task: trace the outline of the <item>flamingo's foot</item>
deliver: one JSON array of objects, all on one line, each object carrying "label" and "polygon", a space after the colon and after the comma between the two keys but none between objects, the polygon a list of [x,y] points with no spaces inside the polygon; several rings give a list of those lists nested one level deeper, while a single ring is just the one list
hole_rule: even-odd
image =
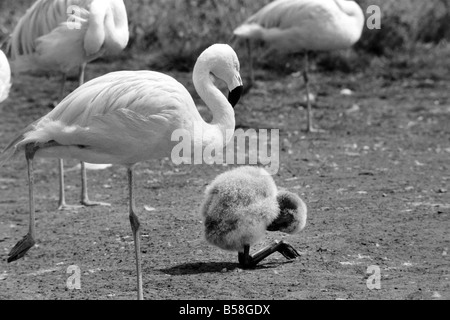
[{"label": "flamingo's foot", "polygon": [[104,202],[92,201],[88,199],[85,199],[81,201],[81,204],[84,206],[111,206],[111,204],[109,203]]},{"label": "flamingo's foot", "polygon": [[8,255],[7,263],[12,262],[21,258],[25,255],[28,250],[34,246],[35,242],[32,236],[28,233],[24,238],[19,241],[11,250]]},{"label": "flamingo's foot", "polygon": [[278,250],[277,251],[283,255],[286,259],[290,260],[295,259],[298,257],[300,257],[300,255],[296,249],[291,245],[285,242],[281,241],[279,244]]},{"label": "flamingo's foot", "polygon": [[64,211],[77,210],[84,207],[83,205],[68,205],[64,202],[59,204],[58,209],[60,211]]},{"label": "flamingo's foot", "polygon": [[326,133],[327,131],[322,129],[313,127],[312,126],[306,129],[308,130],[305,130],[309,133]]}]

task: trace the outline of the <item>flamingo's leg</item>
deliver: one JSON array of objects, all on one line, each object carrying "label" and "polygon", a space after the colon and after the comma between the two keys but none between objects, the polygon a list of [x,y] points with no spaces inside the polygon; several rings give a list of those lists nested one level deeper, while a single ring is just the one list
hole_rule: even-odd
[{"label": "flamingo's leg", "polygon": [[137,271],[137,282],[138,300],[143,300],[143,290],[142,277],[141,260],[140,237],[140,223],[138,218],[136,214],[134,194],[133,190],[134,186],[133,173],[133,169],[131,166],[127,171],[128,176],[129,192],[129,217],[135,245],[136,273]]},{"label": "flamingo's leg", "polygon": [[[64,164],[63,159],[59,159],[59,193],[58,210],[64,210],[77,209],[83,207],[79,205],[66,205],[65,194],[64,172]],[[63,100],[64,97],[65,87],[67,77],[66,73],[62,73],[61,83],[60,88],[59,95],[59,99],[58,103]]]},{"label": "flamingo's leg", "polygon": [[[110,206],[110,204],[108,203],[103,202],[91,201],[88,196],[87,185],[87,178],[85,164],[84,162],[81,162],[81,204],[85,206],[95,206],[99,205],[106,206]],[[79,73],[79,86],[83,85],[85,83],[84,82],[86,63],[85,63],[80,66]]]},{"label": "flamingo's leg", "polygon": [[81,180],[82,184],[81,191],[81,204],[85,206],[95,206],[99,205],[104,206],[110,206],[110,203],[94,201],[91,201],[88,196],[87,187],[87,180],[85,164],[84,162],[81,162]]},{"label": "flamingo's leg", "polygon": [[58,210],[64,210],[77,209],[83,207],[80,205],[67,205],[65,199],[64,175],[64,164],[63,159],[59,159],[59,197]]},{"label": "flamingo's leg", "polygon": [[309,64],[308,57],[308,52],[305,52],[304,57],[304,65],[303,76],[305,84],[306,95],[307,111],[307,132],[325,132],[324,130],[316,128],[314,128],[312,123],[313,121],[312,111],[310,97],[309,81],[308,74],[308,68]]},{"label": "flamingo's leg", "polygon": [[37,148],[33,144],[29,144],[25,146],[25,152],[27,163],[28,169],[29,191],[29,231],[26,236],[14,246],[9,253],[7,261],[10,262],[17,260],[23,257],[30,248],[34,246],[35,242],[35,212],[34,189],[33,159]]}]

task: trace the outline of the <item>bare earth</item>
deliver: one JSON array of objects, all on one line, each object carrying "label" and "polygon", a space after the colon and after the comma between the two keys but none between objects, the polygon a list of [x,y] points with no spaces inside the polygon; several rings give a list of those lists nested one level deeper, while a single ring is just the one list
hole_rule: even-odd
[{"label": "bare earth", "polygon": [[[144,162],[136,167],[136,199],[143,228],[142,236],[144,295],[146,299],[450,299],[449,223],[450,205],[450,112],[449,79],[428,77],[426,72],[421,75],[390,80],[365,74],[311,73],[312,89],[317,97],[314,112],[315,123],[327,133],[305,134],[306,112],[302,106],[303,84],[300,75],[274,76],[259,70],[257,85],[235,108],[239,128],[280,129],[280,170],[274,177],[277,185],[298,193],[308,205],[308,221],[303,233],[291,236],[270,232],[264,242],[251,250],[256,250],[276,239],[285,239],[302,253],[299,259],[288,263],[279,253],[272,255],[254,270],[241,270],[237,264],[237,253],[221,251],[205,242],[199,208],[205,187],[216,175],[232,167],[220,165],[173,165],[169,160]],[[90,199],[111,202],[112,207],[97,207],[61,212],[57,211],[57,159],[37,159],[36,166],[37,245],[21,260],[8,265],[6,258],[9,251],[28,231],[28,194],[25,158],[21,157],[0,168],[0,299],[136,299],[134,251],[127,211],[126,171],[123,167],[113,166],[105,170],[88,172]],[[4,148],[20,129],[49,111],[48,104],[57,98],[59,77],[16,77],[11,94],[0,112],[0,148]],[[145,69],[144,65],[126,61],[115,64],[97,63],[88,66],[87,77],[93,78],[113,69]],[[78,203],[80,189],[79,171],[75,169],[66,173],[68,203]],[[81,290],[66,289],[67,267],[77,265],[81,270]],[[368,290],[369,266],[379,267],[381,272],[381,289]],[[190,73],[170,73],[186,85],[201,106],[193,88]],[[344,96],[339,93],[344,88],[352,89],[354,95]],[[66,169],[76,166],[78,161],[66,161]],[[77,83],[73,77],[68,89],[73,89]]]}]

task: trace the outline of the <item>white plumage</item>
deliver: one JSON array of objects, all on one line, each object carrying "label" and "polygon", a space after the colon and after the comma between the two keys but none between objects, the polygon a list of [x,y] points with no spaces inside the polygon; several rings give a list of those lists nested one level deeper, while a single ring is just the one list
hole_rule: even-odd
[{"label": "white plumage", "polygon": [[4,53],[0,49],[0,103],[7,99],[9,94],[10,86],[11,88],[11,72],[9,63],[7,58]]},{"label": "white plumage", "polygon": [[[79,68],[79,85],[84,84],[84,71],[87,63],[103,55],[117,54],[125,48],[129,38],[127,14],[123,0],[37,0],[20,19],[11,36],[9,44],[13,72],[57,72],[62,73],[62,77],[58,103],[64,96],[64,89],[67,73],[74,68]],[[82,182],[81,203],[85,205],[109,205],[105,203],[91,201],[88,197],[85,166],[82,161],[81,166],[81,178]],[[64,170],[63,163],[61,159],[59,164],[60,178],[59,209],[66,209],[77,206],[66,205],[64,187]]]},{"label": "white plumage", "polygon": [[323,51],[336,50],[348,48],[358,41],[362,33],[364,21],[364,14],[356,2],[348,0],[277,0],[268,4],[246,20],[243,24],[234,30],[234,35],[240,38],[246,39],[249,47],[251,74],[250,73],[251,84],[254,81],[251,52],[249,40],[261,40],[268,43],[273,49],[283,52],[291,53],[305,51],[305,65],[304,76],[307,94],[308,122],[308,131],[314,131],[312,124],[312,115],[309,98],[309,92],[307,72],[307,51]]},{"label": "white plumage", "polygon": [[[89,81],[72,92],[51,112],[27,127],[17,138],[12,141],[0,155],[0,165],[19,151],[24,150],[28,162],[30,186],[30,233],[11,250],[8,261],[13,261],[23,256],[34,244],[34,202],[32,161],[34,156],[41,157],[73,158],[83,161],[98,163],[106,162],[125,165],[128,169],[130,209],[129,214],[134,237],[138,280],[138,297],[142,298],[142,280],[140,256],[139,221],[135,213],[133,187],[133,165],[141,161],[170,156],[172,148],[176,142],[171,141],[172,132],[177,129],[182,129],[191,134],[188,138],[193,138],[195,129],[203,129],[203,141],[196,141],[203,148],[211,144],[220,146],[232,137],[225,132],[234,130],[235,124],[233,105],[238,101],[242,88],[237,55],[229,45],[217,44],[205,50],[198,58],[193,71],[193,80],[196,90],[214,114],[211,123],[206,123],[200,115],[189,92],[176,80],[162,73],[149,71],[125,71],[113,72]],[[230,91],[229,101],[214,84],[214,78],[222,79],[227,85]]]},{"label": "white plumage", "polygon": [[[194,84],[198,92],[213,112],[213,119],[211,123],[206,123],[199,113],[191,96],[184,86],[170,76],[158,72],[148,71],[123,71],[113,72],[90,81],[75,90],[60,102],[50,113],[28,126],[4,151],[0,158],[5,160],[23,149],[28,143],[40,146],[36,151],[36,157],[74,158],[91,163],[133,164],[147,159],[168,156],[173,147],[179,141],[171,141],[172,131],[183,128],[194,135],[194,127],[200,125],[204,144],[222,144],[226,137],[226,130],[235,130],[234,112],[226,98],[214,85],[209,72],[219,77],[224,77],[229,86],[230,91],[243,85],[239,73],[239,65],[237,57],[232,48],[227,45],[213,45],[199,57],[193,73]],[[214,64],[224,64],[220,68]],[[40,147],[48,143],[52,145]]]},{"label": "white plumage", "polygon": [[272,46],[284,52],[298,52],[302,50],[335,50],[347,48],[355,43],[361,36],[364,16],[362,10],[354,1],[342,0],[278,0],[270,3],[251,16],[240,26],[234,30],[234,34],[243,38],[259,39],[266,41]]},{"label": "white plumage", "polygon": [[13,70],[18,72],[32,70],[67,72],[84,64],[104,54],[116,54],[124,49],[128,41],[128,24],[126,11],[123,0],[37,0],[19,21],[13,32],[9,43]]},{"label": "white plumage", "polygon": [[252,267],[269,255],[276,251],[281,252],[288,260],[299,256],[293,247],[283,242],[276,242],[252,256],[249,255],[249,248],[263,238],[267,230],[272,231],[279,231],[292,234],[300,231],[305,227],[307,215],[307,208],[303,201],[296,195],[286,191],[278,191],[274,181],[267,171],[262,168],[249,166],[243,166],[223,173],[216,177],[207,188],[205,192],[205,199],[201,208],[205,226],[205,237],[208,242],[225,250],[238,251],[240,263],[245,267]]}]

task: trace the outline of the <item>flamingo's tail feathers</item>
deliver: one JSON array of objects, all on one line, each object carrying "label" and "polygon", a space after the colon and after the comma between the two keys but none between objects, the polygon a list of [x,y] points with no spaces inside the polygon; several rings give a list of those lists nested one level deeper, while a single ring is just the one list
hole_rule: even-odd
[{"label": "flamingo's tail feathers", "polygon": [[[31,24],[25,19],[21,19],[14,31],[8,44],[8,51],[11,57],[11,66],[12,70],[15,74],[25,72],[38,73],[42,71],[66,72],[82,64],[86,55],[83,50],[83,43],[88,25],[89,11],[83,8],[78,8],[66,18],[66,9],[63,10],[64,14],[64,19],[53,14],[51,15],[54,19],[51,21],[44,21],[44,26],[37,27]],[[43,8],[46,10],[51,8]]]},{"label": "flamingo's tail feathers", "polygon": [[[84,9],[79,9],[81,10],[80,16],[71,15],[66,22],[61,23],[58,27],[52,30],[51,32],[36,39],[36,54],[38,55],[40,68],[43,68],[56,71],[60,70],[69,71],[84,63],[87,58],[84,48],[84,40],[88,25],[88,21],[85,17],[89,15],[88,11]],[[67,57],[72,57],[71,59],[67,59]]]},{"label": "flamingo's tail feathers", "polygon": [[22,133],[12,140],[9,144],[4,150],[0,152],[0,168],[7,162],[12,158],[18,154],[20,148],[17,148],[17,145],[24,137]]},{"label": "flamingo's tail feathers", "polygon": [[304,228],[306,224],[307,214],[307,208],[305,204],[300,197],[297,196],[297,195],[287,191],[279,191],[277,195],[277,200],[280,210],[280,212],[278,216],[267,228],[268,231],[280,231],[286,233],[292,234],[300,231]]},{"label": "flamingo's tail feathers", "polygon": [[252,24],[244,24],[235,29],[233,32],[237,37],[249,39],[261,39],[262,37],[263,28],[259,25],[255,23],[250,23]]},{"label": "flamingo's tail feathers", "polygon": [[29,132],[33,130],[37,121],[36,121],[31,124],[25,128],[0,152],[0,168],[7,162],[20,153],[20,151],[24,149],[25,144],[34,142],[32,141],[28,141],[27,137]]}]

